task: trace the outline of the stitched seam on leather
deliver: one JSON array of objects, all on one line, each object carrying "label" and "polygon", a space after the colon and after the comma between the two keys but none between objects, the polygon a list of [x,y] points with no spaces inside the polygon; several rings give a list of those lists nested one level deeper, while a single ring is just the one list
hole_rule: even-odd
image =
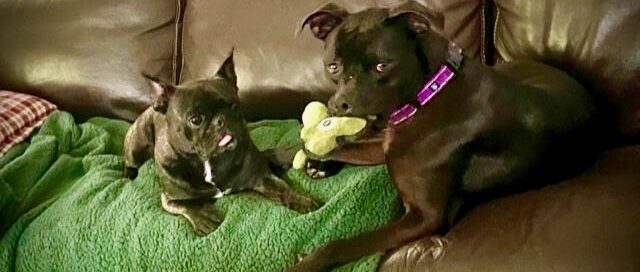
[{"label": "stitched seam on leather", "polygon": [[481,10],[480,8],[481,14],[481,45],[480,50],[481,58],[481,62],[486,65],[487,64],[486,59],[486,44],[485,39],[486,31],[485,27],[486,21],[486,0],[482,0],[481,3]]},{"label": "stitched seam on leather", "polygon": [[177,51],[178,29],[177,25],[179,24],[179,20],[180,4],[179,5],[180,0],[175,0],[175,7],[176,9],[174,13],[174,40],[172,59],[172,72],[171,79],[172,83],[176,83],[177,74],[177,70],[176,63],[178,56]]},{"label": "stitched seam on leather", "polygon": [[183,69],[184,65],[183,38],[183,32],[184,28],[183,26],[186,3],[186,0],[176,0],[176,18],[175,31],[174,46],[173,69],[173,79],[172,77],[173,84],[180,84]]},{"label": "stitched seam on leather", "polygon": [[[497,33],[498,23],[500,19],[500,9],[497,4],[496,7],[496,12],[493,29],[493,45],[495,49],[494,52],[494,64],[499,61],[502,62],[503,57],[499,54],[497,46]],[[500,57],[497,56],[500,55]]]}]

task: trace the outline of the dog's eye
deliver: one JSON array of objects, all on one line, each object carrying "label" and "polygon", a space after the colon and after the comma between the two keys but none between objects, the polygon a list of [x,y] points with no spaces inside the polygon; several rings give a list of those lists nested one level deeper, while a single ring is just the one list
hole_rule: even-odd
[{"label": "dog's eye", "polygon": [[375,68],[376,72],[381,73],[386,72],[389,67],[390,66],[386,63],[379,63],[377,64],[376,64]]},{"label": "dog's eye", "polygon": [[195,116],[191,116],[188,121],[189,121],[189,124],[193,127],[198,127],[202,124],[204,120],[203,116],[199,115],[193,115]]},{"label": "dog's eye", "polygon": [[335,74],[339,72],[340,68],[339,64],[334,62],[327,65],[327,69],[331,74]]},{"label": "dog's eye", "polygon": [[222,116],[217,117],[214,121],[214,125],[219,128],[223,126],[224,126],[225,122],[224,121],[224,117]]}]

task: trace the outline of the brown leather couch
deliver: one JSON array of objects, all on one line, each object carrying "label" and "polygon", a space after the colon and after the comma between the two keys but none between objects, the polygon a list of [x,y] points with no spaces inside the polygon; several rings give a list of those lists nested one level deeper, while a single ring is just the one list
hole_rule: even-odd
[{"label": "brown leather couch", "polygon": [[27,92],[48,99],[63,109],[73,112],[75,116],[81,118],[99,115],[116,117],[131,120],[150,104],[152,97],[151,87],[140,75],[142,71],[170,81],[174,75],[174,64],[177,3],[173,0],[63,0],[59,1],[0,1],[0,88]]},{"label": "brown leather couch", "polygon": [[[443,254],[434,258],[431,238],[427,237],[388,254],[380,267],[380,271],[640,271],[640,158],[640,36],[634,26],[640,26],[640,0],[419,0],[433,11],[442,14],[445,20],[443,29],[434,29],[467,49],[487,64],[518,59],[533,59],[546,62],[567,70],[612,106],[612,119],[618,129],[617,140],[592,168],[583,175],[559,184],[485,203],[470,212],[444,236],[446,244]],[[235,47],[241,98],[250,119],[297,117],[307,102],[313,99],[326,99],[333,90],[321,70],[322,44],[305,31],[300,31],[300,19],[329,0],[90,0],[22,1],[0,1],[0,88],[24,91],[44,97],[82,118],[97,115],[110,116],[131,120],[150,103],[153,96],[148,84],[139,74],[144,72],[175,83],[212,74],[231,48]],[[394,6],[402,0],[337,0],[332,1],[353,11],[364,8]]]}]

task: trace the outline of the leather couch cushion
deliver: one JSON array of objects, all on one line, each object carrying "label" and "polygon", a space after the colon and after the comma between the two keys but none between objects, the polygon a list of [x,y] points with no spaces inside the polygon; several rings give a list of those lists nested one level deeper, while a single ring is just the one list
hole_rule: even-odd
[{"label": "leather couch cushion", "polygon": [[498,10],[495,32],[495,44],[498,57],[507,60],[530,58],[551,63],[571,71],[595,90],[600,91],[614,104],[619,121],[618,127],[623,134],[640,140],[640,36],[637,28],[640,24],[640,0],[584,0],[580,1],[566,0],[542,0],[538,1],[520,0],[495,0]]},{"label": "leather couch cushion", "polygon": [[614,149],[606,153],[593,168],[580,177],[541,189],[499,199],[480,205],[468,214],[445,235],[447,246],[440,258],[433,259],[430,249],[433,244],[429,236],[392,252],[380,267],[381,271],[640,271],[640,227],[638,229],[640,197],[640,145]]},{"label": "leather couch cushion", "polygon": [[[284,0],[187,0],[183,26],[183,64],[180,81],[211,76],[227,55],[231,48],[235,47],[235,60],[241,99],[253,118],[297,117],[310,99],[325,99],[331,94],[331,84],[322,71],[322,42],[314,38],[307,28],[299,32],[300,23],[304,17],[330,1],[327,0],[290,1]],[[421,2],[436,12],[445,13],[444,34],[456,38],[459,44],[478,53],[480,49],[481,17],[481,0],[470,1],[422,0]],[[335,3],[353,12],[370,7],[392,7],[402,2],[398,0],[339,0]]]},{"label": "leather couch cushion", "polygon": [[176,7],[175,0],[68,0],[46,1],[42,0],[26,1],[9,0],[0,2],[0,88],[29,92],[47,99],[80,118],[98,115],[116,117],[132,120],[150,103],[153,91],[140,74],[144,72],[171,81],[172,74],[175,27],[174,20]]}]

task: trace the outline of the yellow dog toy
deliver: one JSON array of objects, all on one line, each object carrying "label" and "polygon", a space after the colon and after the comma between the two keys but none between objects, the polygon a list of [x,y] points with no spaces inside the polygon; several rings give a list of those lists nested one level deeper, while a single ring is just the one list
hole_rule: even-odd
[{"label": "yellow dog toy", "polygon": [[328,109],[323,103],[317,102],[311,102],[306,107],[302,115],[303,127],[300,134],[301,139],[304,141],[304,149],[297,152],[293,161],[293,167],[296,169],[302,169],[305,165],[308,158],[307,151],[313,155],[321,157],[326,155],[338,146],[337,137],[344,136],[351,136],[356,134],[365,128],[366,124],[366,120],[361,118],[351,117],[329,117]]}]

